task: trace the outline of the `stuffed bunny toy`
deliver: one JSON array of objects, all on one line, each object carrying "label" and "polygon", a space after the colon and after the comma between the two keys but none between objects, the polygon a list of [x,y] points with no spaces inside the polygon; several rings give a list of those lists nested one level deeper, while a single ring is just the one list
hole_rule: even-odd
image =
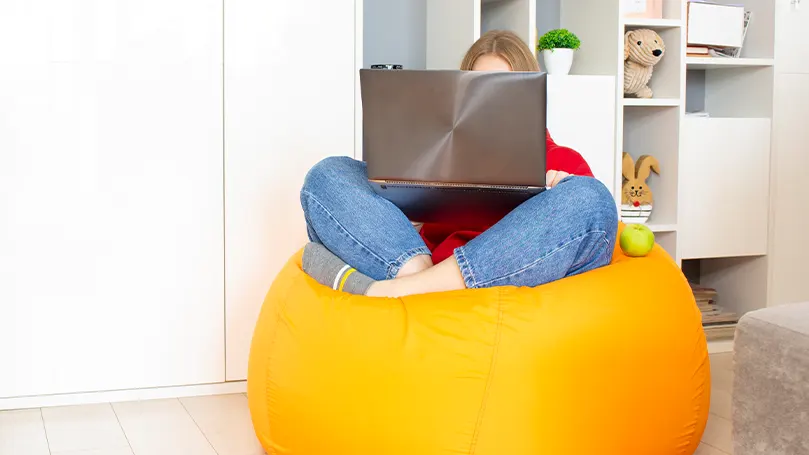
[{"label": "stuffed bunny toy", "polygon": [[622,170],[624,183],[622,189],[622,204],[637,207],[644,205],[653,205],[653,199],[652,193],[646,182],[652,171],[659,175],[660,171],[657,159],[649,155],[642,155],[638,160],[636,165],[629,153],[623,152]]},{"label": "stuffed bunny toy", "polygon": [[648,29],[626,31],[625,37],[624,60],[624,95],[633,95],[639,98],[652,98],[653,92],[648,85],[653,73],[653,66],[659,62],[665,53],[665,46],[663,40],[655,31]]}]

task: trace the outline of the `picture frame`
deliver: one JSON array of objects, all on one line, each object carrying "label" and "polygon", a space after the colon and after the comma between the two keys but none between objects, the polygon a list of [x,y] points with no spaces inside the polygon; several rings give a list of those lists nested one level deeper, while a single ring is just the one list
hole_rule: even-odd
[{"label": "picture frame", "polygon": [[662,0],[621,0],[621,6],[622,14],[624,18],[662,19],[663,15]]}]

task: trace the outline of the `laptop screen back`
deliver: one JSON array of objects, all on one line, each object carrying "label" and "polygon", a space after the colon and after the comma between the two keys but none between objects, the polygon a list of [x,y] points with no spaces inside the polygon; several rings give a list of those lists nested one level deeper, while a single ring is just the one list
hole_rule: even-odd
[{"label": "laptop screen back", "polygon": [[545,166],[546,79],[545,73],[524,72],[414,71],[361,70],[361,80],[363,111],[363,155],[368,164],[369,179],[376,180],[504,185],[544,186]]}]

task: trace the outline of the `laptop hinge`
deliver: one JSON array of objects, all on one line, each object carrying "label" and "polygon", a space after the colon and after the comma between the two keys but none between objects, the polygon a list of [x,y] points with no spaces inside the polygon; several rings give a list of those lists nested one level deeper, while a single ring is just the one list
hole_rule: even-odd
[{"label": "laptop hinge", "polygon": [[436,182],[416,181],[394,180],[384,180],[372,179],[370,181],[380,185],[403,186],[426,187],[462,188],[488,189],[497,190],[523,190],[538,189],[539,187],[528,186],[524,185],[507,185],[485,184],[457,183]]}]

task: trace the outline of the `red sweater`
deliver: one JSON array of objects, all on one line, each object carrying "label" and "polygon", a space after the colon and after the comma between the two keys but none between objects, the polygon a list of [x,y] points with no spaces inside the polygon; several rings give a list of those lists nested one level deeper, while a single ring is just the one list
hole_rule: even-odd
[{"label": "red sweater", "polygon": [[[425,223],[421,230],[421,236],[433,255],[433,262],[437,264],[453,254],[454,249],[465,244],[480,234],[482,231],[463,230],[461,227],[435,223]],[[557,145],[546,130],[546,171],[553,170],[566,172],[573,175],[594,177],[588,163],[573,149]]]}]

